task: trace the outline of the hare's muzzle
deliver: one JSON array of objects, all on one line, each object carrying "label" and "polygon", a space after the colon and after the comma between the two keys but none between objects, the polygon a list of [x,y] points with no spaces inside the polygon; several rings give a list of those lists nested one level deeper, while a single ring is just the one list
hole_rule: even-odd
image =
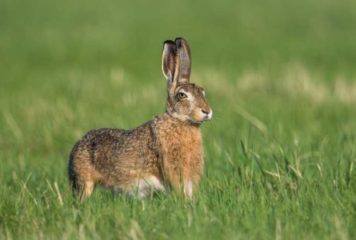
[{"label": "hare's muzzle", "polygon": [[213,115],[213,112],[210,108],[209,110],[201,109],[201,111],[204,117],[204,120],[211,120]]}]

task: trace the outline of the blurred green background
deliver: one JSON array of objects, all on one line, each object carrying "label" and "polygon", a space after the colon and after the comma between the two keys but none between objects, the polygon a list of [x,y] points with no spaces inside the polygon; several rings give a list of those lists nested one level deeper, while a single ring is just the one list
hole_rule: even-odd
[{"label": "blurred green background", "polygon": [[[354,239],[356,235],[356,178],[354,169],[356,141],[356,2],[351,0],[251,1],[96,1],[0,0],[0,239],[168,239],[302,239]],[[195,203],[188,203],[172,194],[141,202],[98,190],[91,199],[81,206],[73,199],[68,188],[66,167],[68,155],[74,142],[89,129],[103,127],[133,128],[165,110],[165,81],[161,72],[161,54],[163,40],[185,37],[192,48],[192,81],[206,88],[208,100],[214,111],[214,119],[202,127],[205,143],[206,167],[198,199]]]}]

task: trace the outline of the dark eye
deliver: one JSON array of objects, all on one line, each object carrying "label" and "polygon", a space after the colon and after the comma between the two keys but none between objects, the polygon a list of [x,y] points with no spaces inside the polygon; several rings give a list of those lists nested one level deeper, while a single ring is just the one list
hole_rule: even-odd
[{"label": "dark eye", "polygon": [[179,99],[183,99],[188,97],[187,96],[185,93],[181,92],[180,91],[177,95],[178,100]]}]

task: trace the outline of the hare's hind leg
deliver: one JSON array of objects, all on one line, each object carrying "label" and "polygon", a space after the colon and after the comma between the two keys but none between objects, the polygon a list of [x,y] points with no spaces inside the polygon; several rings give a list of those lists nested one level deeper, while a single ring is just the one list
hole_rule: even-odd
[{"label": "hare's hind leg", "polygon": [[90,179],[84,179],[77,175],[73,175],[75,176],[70,177],[70,182],[73,194],[74,195],[80,198],[78,199],[82,202],[88,197],[91,195],[94,189],[94,181]]},{"label": "hare's hind leg", "polygon": [[84,183],[80,183],[81,185],[81,186],[78,192],[79,196],[79,200],[82,202],[91,195],[94,189],[94,182],[92,181],[85,181]]},{"label": "hare's hind leg", "polygon": [[80,202],[82,202],[91,195],[94,189],[94,182],[89,180],[77,180],[76,182],[72,184],[72,188],[73,194],[77,196],[79,198]]},{"label": "hare's hind leg", "polygon": [[94,189],[95,184],[98,179],[99,175],[90,163],[88,156],[82,152],[76,154],[72,154],[69,161],[69,166],[68,171],[69,175],[69,179],[73,194],[79,198],[81,202],[91,195]]}]

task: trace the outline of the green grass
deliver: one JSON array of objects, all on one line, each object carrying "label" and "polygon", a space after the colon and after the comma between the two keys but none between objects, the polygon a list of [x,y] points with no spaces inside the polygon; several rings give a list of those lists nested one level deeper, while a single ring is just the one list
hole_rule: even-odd
[{"label": "green grass", "polygon": [[[276,239],[356,239],[356,3],[350,0],[336,1],[327,0],[297,1],[167,1],[142,3],[113,1],[19,1],[1,0],[0,8],[0,239]],[[193,81],[203,86],[214,112],[214,119],[202,127],[205,144],[206,166],[197,200],[191,203],[172,193],[143,201],[131,200],[100,189],[84,204],[78,204],[72,197],[68,187],[66,167],[68,155],[74,142],[89,129],[101,127],[132,128],[148,120],[165,109],[165,83],[160,68],[162,41],[183,35],[191,45],[193,57]]]}]

